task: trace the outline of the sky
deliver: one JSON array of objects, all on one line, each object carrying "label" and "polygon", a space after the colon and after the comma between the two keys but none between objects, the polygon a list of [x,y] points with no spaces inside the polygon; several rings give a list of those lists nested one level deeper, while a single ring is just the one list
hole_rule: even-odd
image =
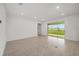
[{"label": "sky", "polygon": [[58,24],[56,25],[48,25],[49,28],[62,28],[60,29],[64,28],[64,24]]}]

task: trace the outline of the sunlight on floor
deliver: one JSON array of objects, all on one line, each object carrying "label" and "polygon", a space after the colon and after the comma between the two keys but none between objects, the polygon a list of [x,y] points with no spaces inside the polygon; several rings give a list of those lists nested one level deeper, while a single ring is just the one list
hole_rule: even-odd
[{"label": "sunlight on floor", "polygon": [[49,45],[53,45],[59,47],[65,47],[65,40],[63,39],[54,37],[48,36],[48,41]]}]

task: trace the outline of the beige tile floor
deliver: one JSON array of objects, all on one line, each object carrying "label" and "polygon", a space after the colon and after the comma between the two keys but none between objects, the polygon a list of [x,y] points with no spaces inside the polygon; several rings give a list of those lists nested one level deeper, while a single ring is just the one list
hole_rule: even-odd
[{"label": "beige tile floor", "polygon": [[4,56],[78,56],[79,54],[79,42],[77,41],[73,41],[61,39],[56,39],[58,38],[47,36],[49,37],[45,36],[41,36],[37,37],[25,39],[18,40],[12,41],[7,42],[6,47],[4,52]]}]

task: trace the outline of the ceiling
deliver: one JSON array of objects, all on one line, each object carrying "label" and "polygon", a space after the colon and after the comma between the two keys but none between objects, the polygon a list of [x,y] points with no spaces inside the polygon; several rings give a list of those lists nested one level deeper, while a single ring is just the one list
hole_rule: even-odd
[{"label": "ceiling", "polygon": [[71,4],[67,3],[60,3],[62,4],[58,3],[7,3],[5,4],[7,13],[8,16],[13,16],[13,17],[17,16],[26,18],[27,19],[31,19],[29,20],[33,19],[32,20],[44,21],[52,19],[53,20],[57,18],[57,19],[61,17],[72,15],[77,14],[75,13],[79,13],[79,4],[77,3],[69,3]]}]

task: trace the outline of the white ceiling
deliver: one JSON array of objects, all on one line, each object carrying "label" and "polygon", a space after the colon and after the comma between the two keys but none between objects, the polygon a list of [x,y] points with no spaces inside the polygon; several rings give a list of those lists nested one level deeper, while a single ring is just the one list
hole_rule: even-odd
[{"label": "white ceiling", "polygon": [[[57,18],[58,19],[60,17],[69,16],[67,15],[72,15],[73,13],[73,15],[77,13],[79,13],[79,4],[75,3],[77,4],[73,4],[69,3],[71,4],[65,3],[66,4],[62,3],[63,4],[55,3],[24,3],[21,5],[20,5],[17,3],[8,3],[6,4],[5,4],[7,12],[7,15],[10,16],[18,16],[23,17],[29,19],[38,20],[43,21]],[[56,9],[57,6],[61,8]],[[61,16],[61,14],[62,14],[62,15]],[[64,14],[64,15],[63,16],[63,14]]]}]

